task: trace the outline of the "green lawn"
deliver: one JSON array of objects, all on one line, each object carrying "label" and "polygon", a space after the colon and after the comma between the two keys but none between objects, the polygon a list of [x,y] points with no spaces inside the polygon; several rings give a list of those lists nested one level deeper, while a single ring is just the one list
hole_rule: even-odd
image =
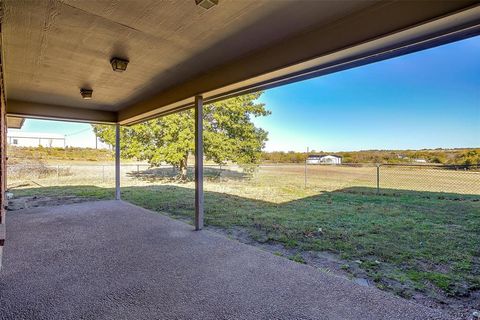
[{"label": "green lawn", "polygon": [[[432,296],[439,290],[448,296],[461,297],[474,290],[480,290],[480,196],[392,190],[376,195],[375,189],[367,187],[352,187],[330,192],[298,193],[284,201],[266,201],[268,197],[240,196],[247,189],[230,191],[231,185],[207,187],[205,197],[205,224],[230,230],[240,228],[247,230],[252,238],[263,243],[279,243],[288,248],[296,248],[298,252],[313,251],[325,251],[337,254],[348,263],[341,268],[348,271],[354,264],[359,266],[378,287],[408,297],[418,291]],[[194,191],[191,184],[180,184],[171,183],[141,186],[129,186],[122,188],[122,199],[152,210],[166,213],[176,218],[191,220],[194,210]],[[54,187],[19,189],[15,191],[15,196],[40,195],[72,195],[102,199],[112,199],[114,189],[91,186],[62,186]],[[302,262],[301,255],[296,255],[291,259]],[[252,180],[252,191],[257,187]]]}]

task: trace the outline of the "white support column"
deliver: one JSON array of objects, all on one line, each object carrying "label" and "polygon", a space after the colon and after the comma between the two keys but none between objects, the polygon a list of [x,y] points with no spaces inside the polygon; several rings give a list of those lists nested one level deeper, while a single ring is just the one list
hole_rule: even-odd
[{"label": "white support column", "polygon": [[121,199],[120,188],[120,124],[116,123],[115,134],[116,132],[115,141],[115,197],[116,201]]},{"label": "white support column", "polygon": [[203,181],[203,96],[196,96],[195,99],[195,230],[202,230],[204,223],[204,204]]}]

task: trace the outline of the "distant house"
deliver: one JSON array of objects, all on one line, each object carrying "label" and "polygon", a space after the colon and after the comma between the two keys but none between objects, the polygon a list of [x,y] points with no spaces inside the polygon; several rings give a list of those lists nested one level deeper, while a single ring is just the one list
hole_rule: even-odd
[{"label": "distant house", "polygon": [[428,162],[424,159],[413,159],[413,162],[418,163],[426,163]]},{"label": "distant house", "polygon": [[65,147],[65,138],[63,135],[46,133],[15,132],[14,132],[7,132],[7,142],[9,145],[21,147],[36,147],[40,146],[45,147],[58,147],[62,148]]},{"label": "distant house", "polygon": [[342,158],[341,156],[333,155],[309,155],[306,161],[307,164],[341,164],[342,162]]}]

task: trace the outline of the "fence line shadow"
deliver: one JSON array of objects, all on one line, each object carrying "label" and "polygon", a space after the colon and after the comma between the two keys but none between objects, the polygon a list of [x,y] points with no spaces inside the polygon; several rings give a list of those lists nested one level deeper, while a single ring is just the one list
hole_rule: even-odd
[{"label": "fence line shadow", "polygon": [[[174,167],[165,168],[164,166],[160,168],[151,168],[143,170],[135,171],[131,171],[127,173],[127,177],[128,177],[142,181],[150,182],[169,181],[175,180],[178,176],[180,172]],[[207,166],[203,168],[204,174],[204,179],[209,180],[217,180],[223,178],[234,180],[246,180],[252,176],[243,172],[230,169],[226,168],[214,167],[209,167]],[[194,181],[194,168],[188,166],[187,173],[187,181]]]}]

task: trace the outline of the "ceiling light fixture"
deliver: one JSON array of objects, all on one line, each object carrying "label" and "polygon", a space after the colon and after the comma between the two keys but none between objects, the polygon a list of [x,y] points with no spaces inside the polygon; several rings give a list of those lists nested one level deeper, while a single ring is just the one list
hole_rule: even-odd
[{"label": "ceiling light fixture", "polygon": [[213,7],[218,4],[218,0],[195,0],[196,4],[207,10]]},{"label": "ceiling light fixture", "polygon": [[84,100],[88,100],[92,99],[93,90],[89,89],[86,89],[82,88],[81,90],[80,88],[80,93],[82,97]]},{"label": "ceiling light fixture", "polygon": [[129,61],[124,59],[113,57],[110,61],[113,71],[118,72],[122,72],[126,71]]}]

